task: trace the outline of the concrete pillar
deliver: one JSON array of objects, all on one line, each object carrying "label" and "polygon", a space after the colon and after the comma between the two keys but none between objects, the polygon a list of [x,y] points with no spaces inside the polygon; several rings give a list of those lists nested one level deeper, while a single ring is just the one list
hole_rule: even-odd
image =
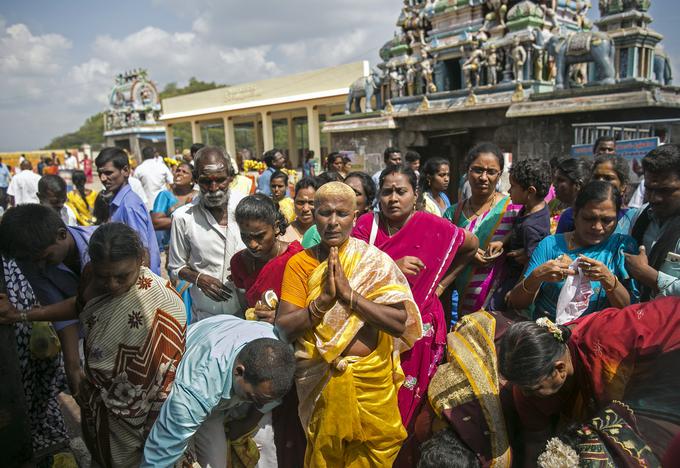
[{"label": "concrete pillar", "polygon": [[263,142],[264,148],[264,152],[274,148],[274,143],[273,124],[271,112],[261,112],[262,126]]},{"label": "concrete pillar", "polygon": [[235,158],[237,149],[236,147],[234,125],[233,118],[229,117],[223,117],[223,124],[225,136],[225,148],[231,157]]},{"label": "concrete pillar", "polygon": [[200,123],[197,121],[192,121],[191,124],[192,138],[192,142],[195,143],[202,143],[202,139]]},{"label": "concrete pillar", "polygon": [[293,163],[297,164],[298,157],[297,153],[295,133],[293,128],[294,122],[292,117],[292,113],[289,113],[287,117],[287,125],[288,145],[289,157]]},{"label": "concrete pillar", "polygon": [[261,159],[263,155],[264,151],[262,137],[258,119],[257,116],[254,120],[253,125],[254,136],[255,146],[256,158]]},{"label": "concrete pillar", "polygon": [[308,133],[309,149],[314,151],[314,157],[317,167],[321,167],[321,158],[320,135],[319,116],[318,107],[309,105],[311,106],[306,106],[308,126]]},{"label": "concrete pillar", "polygon": [[176,151],[174,141],[174,132],[171,124],[165,125],[166,143],[166,157],[174,157]]}]

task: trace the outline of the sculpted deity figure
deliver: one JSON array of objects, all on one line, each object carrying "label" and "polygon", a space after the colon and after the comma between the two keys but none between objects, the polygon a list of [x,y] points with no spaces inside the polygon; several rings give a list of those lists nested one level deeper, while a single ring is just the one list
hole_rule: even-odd
[{"label": "sculpted deity figure", "polygon": [[580,0],[576,2],[575,6],[576,10],[575,15],[575,19],[580,29],[590,29],[591,24],[587,18],[587,14],[592,5],[589,0]]},{"label": "sculpted deity figure", "polygon": [[556,16],[557,0],[540,0],[540,8],[544,11],[545,19],[551,23],[551,28],[557,27]]},{"label": "sculpted deity figure", "polygon": [[415,88],[416,72],[415,68],[412,63],[408,62],[406,66],[406,72],[405,74],[407,90],[408,95],[411,96],[415,95]]},{"label": "sculpted deity figure", "polygon": [[390,92],[392,98],[397,97],[402,97],[404,89],[404,78],[398,67],[392,67],[389,74],[390,84]]},{"label": "sculpted deity figure", "polygon": [[[464,74],[467,88],[471,88],[474,86],[479,84],[479,73],[483,59],[484,61],[484,51],[479,47],[479,43],[475,39],[471,44],[473,48],[470,54],[467,58],[462,67]],[[465,55],[464,47],[461,47],[461,52],[464,57]]]},{"label": "sculpted deity figure", "polygon": [[513,40],[513,47],[510,54],[513,64],[513,71],[514,77],[517,82],[523,81],[523,67],[527,59],[527,53],[525,49],[521,44],[518,35]]},{"label": "sculpted deity figure", "polygon": [[493,45],[488,48],[484,62],[486,69],[487,84],[493,86],[497,85],[497,80],[498,66],[499,62],[498,55],[494,46]]},{"label": "sculpted deity figure", "polygon": [[505,19],[508,9],[508,0],[486,0],[485,2],[486,8],[490,11],[485,16],[485,20],[481,29],[487,31],[491,28],[494,23],[497,23],[505,28]]},{"label": "sculpted deity figure", "polygon": [[429,58],[426,50],[423,49],[421,53],[422,59],[420,63],[421,71],[421,75],[424,80],[426,85],[425,89],[426,94],[429,93],[433,93],[437,91],[436,85],[434,84],[433,77],[433,67],[432,62]]}]

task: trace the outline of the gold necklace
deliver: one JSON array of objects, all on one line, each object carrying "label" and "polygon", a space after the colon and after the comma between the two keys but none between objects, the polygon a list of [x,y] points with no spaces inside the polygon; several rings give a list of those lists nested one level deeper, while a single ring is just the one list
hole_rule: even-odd
[{"label": "gold necklace", "polygon": [[383,215],[388,232],[388,236],[391,237],[404,227],[405,224],[409,221],[413,214],[413,212],[411,212],[407,218],[397,230],[393,233],[392,234],[392,229],[390,225],[389,221],[387,217]]},{"label": "gold necklace", "polygon": [[[477,211],[473,211],[472,205],[471,198],[467,200],[467,204],[468,212],[470,213],[470,217],[474,216],[477,217],[484,211],[484,207],[489,203],[489,200],[485,201],[480,207]],[[496,198],[497,192],[494,192],[490,198],[489,210],[494,205]]]}]

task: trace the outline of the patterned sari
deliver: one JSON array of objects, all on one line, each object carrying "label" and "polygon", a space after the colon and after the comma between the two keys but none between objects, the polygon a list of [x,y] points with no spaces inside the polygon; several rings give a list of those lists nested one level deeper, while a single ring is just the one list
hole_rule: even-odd
[{"label": "patterned sari", "polygon": [[94,298],[87,303],[80,315],[85,337],[85,372],[87,379],[85,395],[87,402],[82,408],[84,436],[94,459],[104,467],[126,467],[140,465],[145,440],[158,415],[173,382],[176,368],[184,352],[186,314],[183,302],[169,282],[154,274],[145,267],[141,267],[137,282],[123,295],[116,297],[105,295]]},{"label": "patterned sari", "polygon": [[[398,412],[397,391],[403,380],[398,356],[412,346],[422,335],[422,322],[405,277],[386,254],[362,241],[351,238],[340,248],[340,262],[353,290],[374,303],[385,304],[404,304],[408,315],[405,330],[401,337],[395,339],[381,330],[378,334],[378,344],[371,354],[364,357],[342,355],[364,324],[362,318],[338,302],[324,317],[322,322],[313,329],[306,331],[295,343],[298,365],[296,377],[301,422],[306,431],[308,444],[304,465],[317,467],[372,466],[391,466],[406,435]],[[327,267],[327,262],[320,263],[306,250],[291,258],[284,274],[282,299],[301,308],[306,306],[320,294]]]},{"label": "patterned sari", "polygon": [[662,458],[672,439],[680,433],[680,315],[680,297],[668,297],[619,309],[612,308],[580,318],[570,324],[572,335],[568,344],[574,368],[574,390],[567,394],[562,392],[547,398],[533,398],[514,391],[514,400],[522,423],[526,431],[545,430],[558,415],[564,424],[572,422],[585,422],[614,400],[622,401],[634,411],[639,431],[658,458]]},{"label": "patterned sari", "polygon": [[428,392],[431,405],[438,417],[446,420],[468,447],[474,451],[484,467],[512,467],[512,457],[500,395],[500,389],[494,340],[496,332],[496,318],[487,312],[480,311],[464,316],[458,323],[455,330],[448,335],[448,363],[441,365],[432,380]]},{"label": "patterned sari", "polygon": [[[61,351],[55,358],[41,359],[34,357],[30,349],[30,343],[33,325],[31,322],[17,322],[14,326],[17,343],[17,348],[32,436],[34,459],[39,460],[69,447],[69,439],[57,396],[67,388]],[[14,260],[1,259],[7,295],[11,304],[19,310],[26,310],[38,304],[33,290]]]},{"label": "patterned sari", "polygon": [[[401,356],[401,367],[405,375],[405,381],[399,391],[399,406],[403,424],[408,430],[410,421],[422,403],[422,397],[426,394],[430,380],[442,358],[446,345],[446,326],[443,307],[436,293],[436,287],[446,273],[465,237],[465,231],[453,225],[446,220],[424,212],[415,212],[410,220],[393,236],[389,236],[383,223],[378,223],[375,213],[368,213],[360,217],[353,232],[354,237],[368,242],[375,236],[373,244],[396,261],[406,256],[415,256],[425,264],[425,268],[417,275],[406,276],[415,301],[419,308],[423,324],[423,337],[410,349]],[[423,232],[427,232],[427,238],[423,237]]]},{"label": "patterned sari", "polygon": [[[455,226],[461,227],[477,236],[479,240],[479,249],[486,250],[490,242],[499,241],[510,231],[521,206],[511,204],[510,196],[506,196],[496,203],[491,209],[472,220],[468,220],[463,213],[461,204],[452,205],[446,212],[444,217],[450,220]],[[505,263],[505,254],[488,266],[479,266],[471,264],[464,269],[456,280],[455,284],[459,297],[458,317],[460,317],[484,308],[497,287],[503,279]]]}]

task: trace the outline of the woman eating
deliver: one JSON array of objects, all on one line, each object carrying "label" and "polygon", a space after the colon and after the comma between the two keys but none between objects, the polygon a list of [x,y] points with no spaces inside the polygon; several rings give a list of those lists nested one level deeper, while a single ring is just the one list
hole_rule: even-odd
[{"label": "woman eating", "polygon": [[266,291],[273,290],[278,298],[281,294],[281,284],[286,263],[291,256],[303,249],[297,240],[290,243],[280,240],[281,233],[286,231],[287,225],[285,218],[270,198],[262,194],[256,194],[243,198],[236,207],[235,216],[246,249],[239,251],[232,256],[231,263],[232,280],[237,287],[244,290],[248,307],[254,308],[257,319],[270,323],[274,323],[275,307],[269,307],[264,297]]},{"label": "woman eating", "polygon": [[557,301],[567,276],[576,274],[570,265],[578,258],[578,266],[584,277],[591,282],[592,291],[585,314],[601,310],[608,306],[624,307],[639,299],[636,285],[626,270],[624,253],[637,253],[635,240],[627,235],[614,233],[621,201],[618,191],[613,185],[602,181],[594,181],[587,184],[579,193],[574,203],[574,231],[550,236],[541,241],[533,252],[523,278],[510,292],[507,298],[508,305],[515,309],[527,309],[533,302],[536,317],[547,316],[554,320],[556,316]]},{"label": "woman eating", "polygon": [[314,195],[317,188],[317,184],[315,180],[311,178],[302,178],[295,186],[295,195],[293,199],[294,205],[294,219],[289,225],[281,239],[286,242],[301,241],[306,232],[314,225],[313,213],[314,205]]},{"label": "woman eating", "polygon": [[184,305],[168,281],[158,276],[142,265],[145,250],[136,232],[123,223],[108,223],[98,228],[89,240],[90,264],[84,269],[79,296],[53,305],[22,312],[15,311],[8,320],[53,321],[79,318],[84,336],[85,368],[79,391],[73,395],[81,407],[83,436],[93,459],[101,466],[111,467],[139,466],[146,437],[155,421],[171,387],[175,371],[184,352],[186,315]]},{"label": "woman eating", "polygon": [[[680,431],[680,401],[678,364],[680,356],[680,299],[673,297],[632,305],[621,310],[613,308],[578,319],[567,326],[557,325],[545,318],[532,322],[522,322],[511,325],[501,340],[498,356],[498,370],[513,386],[513,398],[520,422],[525,455],[524,466],[536,466],[536,458],[556,429],[572,423],[584,423],[615,400],[622,401],[635,412],[638,428],[657,457],[662,458],[671,441]],[[607,423],[614,430],[618,425],[615,417]]]},{"label": "woman eating", "polygon": [[521,206],[511,204],[510,198],[496,191],[496,186],[502,174],[504,163],[502,152],[494,143],[483,142],[473,147],[467,156],[466,163],[471,193],[470,198],[449,207],[444,214],[453,224],[475,234],[479,240],[479,247],[476,255],[467,267],[456,277],[455,286],[459,296],[458,317],[476,311],[485,306],[503,277],[505,257],[502,247],[502,241],[512,228],[514,220]]},{"label": "woman eating", "polygon": [[[619,190],[622,200],[626,201],[626,195],[630,178],[630,168],[629,164],[622,156],[614,154],[603,154],[596,157],[592,167],[592,172],[590,180],[598,180],[609,182]],[[618,213],[618,222],[615,232],[625,234],[630,232],[632,222],[638,210],[634,208],[633,209],[623,206]],[[559,233],[573,231],[574,227],[573,222],[573,207],[568,207],[563,213],[565,221],[559,224],[556,232]]]},{"label": "woman eating", "polygon": [[[407,279],[422,318],[424,336],[408,351],[401,355],[401,366],[406,379],[398,394],[399,408],[404,426],[411,432],[411,422],[425,400],[429,382],[444,354],[447,328],[443,309],[439,297],[463,266],[472,259],[477,251],[478,242],[474,235],[437,216],[414,210],[417,198],[416,175],[412,170],[403,166],[391,165],[381,173],[379,196],[380,212],[367,213],[359,217],[352,236],[374,245],[391,257]],[[425,231],[427,235],[427,241],[423,243]]]},{"label": "woman eating", "polygon": [[193,168],[188,162],[183,162],[178,165],[173,174],[173,184],[170,190],[163,190],[156,197],[151,213],[151,219],[158,241],[159,248],[162,250],[167,250],[170,237],[170,229],[172,222],[172,213],[179,208],[192,201],[198,193],[194,188]]},{"label": "woman eating", "polygon": [[449,186],[450,174],[450,164],[446,159],[440,158],[433,158],[426,161],[420,170],[419,185],[419,193],[420,197],[419,204],[419,208],[429,213],[442,217],[451,204],[446,192]]},{"label": "woman eating", "polygon": [[94,224],[93,209],[98,192],[85,187],[86,181],[86,176],[84,172],[80,170],[74,170],[72,176],[72,182],[75,188],[67,194],[67,203],[72,209],[75,214],[78,224],[82,226],[90,226]]}]

